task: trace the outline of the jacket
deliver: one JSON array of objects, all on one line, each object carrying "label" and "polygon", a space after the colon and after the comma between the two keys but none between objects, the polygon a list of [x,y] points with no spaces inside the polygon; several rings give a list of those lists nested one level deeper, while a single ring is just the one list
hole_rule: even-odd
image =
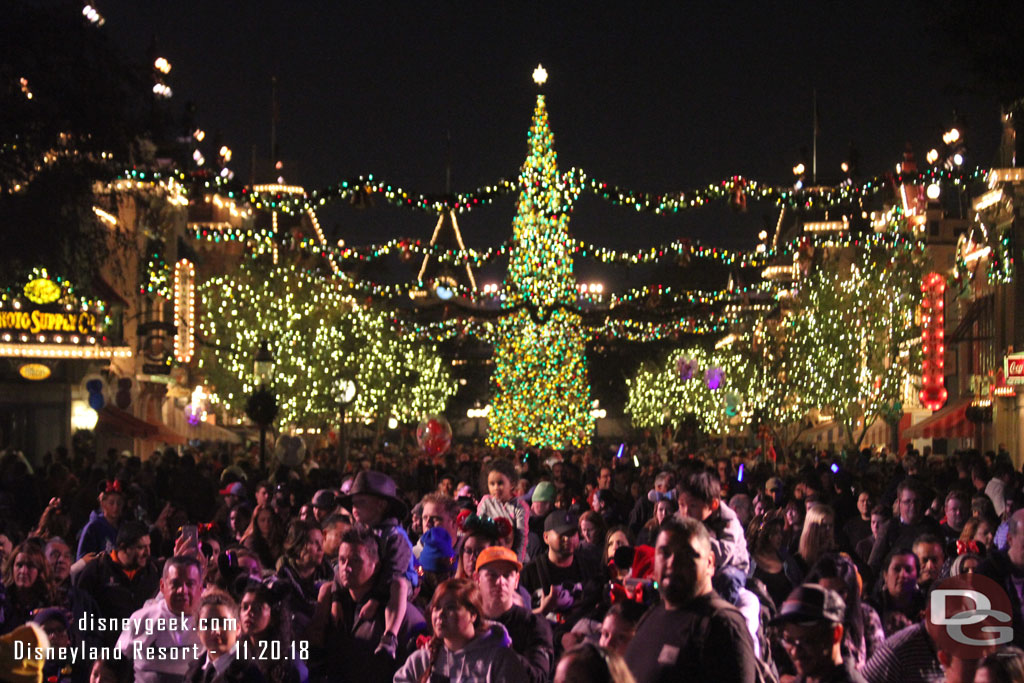
[{"label": "jacket", "polygon": [[1005,551],[993,550],[982,564],[978,567],[978,573],[997,582],[1009,596],[1012,615],[1012,623],[1014,634],[1013,644],[1019,647],[1024,647],[1024,610],[1020,593],[1014,584],[1013,577],[1014,570],[1012,562]]},{"label": "jacket", "polygon": [[704,522],[705,526],[712,535],[711,544],[716,560],[716,570],[720,570],[724,567],[729,566],[735,567],[746,573],[750,566],[750,560],[743,528],[735,512],[726,503],[721,502],[717,511],[713,512]]},{"label": "jacket", "polygon": [[[511,642],[505,629],[501,624],[493,623],[459,651],[451,652],[442,645],[431,670],[433,675],[453,683],[520,683],[527,678],[519,658],[510,647]],[[430,664],[430,653],[428,649],[421,649],[412,654],[394,677],[394,683],[417,683]]]},{"label": "jacket", "polygon": [[89,520],[82,531],[77,551],[76,560],[82,558],[86,553],[109,551],[115,548],[117,530],[104,516],[99,510],[92,510]]},{"label": "jacket", "polygon": [[488,495],[483,496],[477,508],[477,515],[485,515],[493,519],[497,519],[503,517],[509,519],[514,529],[513,549],[516,553],[521,563],[526,562],[527,558],[526,552],[527,538],[529,531],[529,509],[517,499],[513,499],[506,503],[502,503]]},{"label": "jacket", "polygon": [[[244,661],[234,657],[224,671],[217,672],[208,683],[264,683],[265,679],[256,663],[252,661]],[[206,657],[202,657],[191,663],[183,679],[183,683],[205,683],[204,668]]]},{"label": "jacket", "polygon": [[550,680],[554,665],[554,649],[552,629],[547,619],[525,608],[514,605],[511,609],[496,618],[506,629],[512,641],[512,648],[520,657],[521,662],[525,669],[530,683],[545,683]]},{"label": "jacket", "polygon": [[[155,596],[159,588],[160,570],[152,560],[138,569],[130,577],[112,557],[108,551],[88,564],[74,578],[75,589],[88,595],[94,602],[101,616],[105,618],[126,619],[144,605],[147,600]],[[114,632],[106,632],[103,644],[112,646],[118,634]]]}]

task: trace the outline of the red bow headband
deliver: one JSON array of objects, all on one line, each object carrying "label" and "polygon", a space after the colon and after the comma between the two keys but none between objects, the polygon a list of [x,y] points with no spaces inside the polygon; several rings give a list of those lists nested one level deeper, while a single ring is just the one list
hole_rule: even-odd
[{"label": "red bow headband", "polygon": [[123,489],[120,480],[114,480],[106,482],[106,484],[103,493],[104,495],[114,493],[123,493]]},{"label": "red bow headband", "polygon": [[956,543],[956,551],[958,556],[969,552],[976,554],[980,554],[978,543],[975,540],[967,541],[958,540]]}]

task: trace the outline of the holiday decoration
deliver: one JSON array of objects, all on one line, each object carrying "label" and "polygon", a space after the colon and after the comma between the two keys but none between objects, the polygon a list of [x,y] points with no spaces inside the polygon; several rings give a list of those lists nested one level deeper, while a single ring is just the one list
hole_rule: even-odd
[{"label": "holiday decoration", "polygon": [[444,454],[450,447],[452,436],[452,430],[446,419],[439,415],[431,415],[420,422],[416,431],[417,442],[421,449],[429,456],[436,456]]},{"label": "holiday decoration", "polygon": [[194,333],[196,319],[195,310],[195,265],[187,259],[180,259],[176,264],[174,270],[174,324],[176,331],[174,343],[174,350],[175,360],[183,365],[191,362],[195,350]]},{"label": "holiday decoration", "polygon": [[944,296],[946,285],[945,279],[941,273],[933,272],[924,277],[921,286],[922,295],[921,308],[921,347],[922,359],[921,363],[922,385],[919,395],[922,405],[929,410],[935,411],[942,407],[946,401],[948,393],[944,386]]},{"label": "holiday decoration", "polygon": [[742,406],[742,397],[736,390],[727,391],[724,398],[726,415],[731,418],[738,415]]},{"label": "holiday decoration", "polygon": [[392,415],[403,421],[413,421],[425,413],[441,411],[456,387],[434,346],[398,337],[391,320],[385,313],[358,305],[345,296],[338,281],[283,265],[275,266],[266,255],[245,260],[233,276],[215,278],[198,287],[204,309],[200,330],[205,342],[198,365],[207,377],[218,402],[230,410],[238,410],[257,387],[253,383],[251,357],[261,340],[270,339],[275,350],[274,390],[279,398],[281,421],[303,427],[318,427],[333,423],[337,415],[335,381],[338,373],[346,370],[359,385],[358,396],[347,412],[354,420],[386,420]]},{"label": "holiday decoration", "polygon": [[[672,425],[685,416],[693,416],[701,430],[711,434],[721,434],[733,429],[740,429],[751,421],[753,408],[763,408],[766,393],[764,389],[765,382],[761,367],[749,352],[750,336],[745,334],[730,345],[709,352],[699,347],[682,349],[673,353],[664,366],[645,364],[627,382],[629,394],[626,410],[635,426],[651,428],[660,426],[667,422]],[[721,382],[713,391],[705,381],[679,381],[679,369],[680,364],[709,367]]]},{"label": "holiday decoration", "polygon": [[875,247],[857,249],[848,271],[836,262],[827,262],[818,267],[802,285],[800,295],[780,332],[785,340],[781,363],[782,375],[791,386],[793,399],[805,411],[813,407],[831,409],[837,423],[842,427],[847,443],[858,447],[872,423],[884,414],[886,407],[901,399],[912,368],[917,368],[920,332],[915,325],[915,317],[921,298],[921,283],[924,241],[911,242],[905,249],[891,242],[877,242]]},{"label": "holiday decoration", "polygon": [[722,369],[718,367],[714,367],[706,370],[705,375],[705,382],[709,390],[716,391],[722,384],[724,374]]},{"label": "holiday decoration", "polygon": [[278,438],[275,445],[274,455],[279,465],[284,465],[290,467],[297,467],[301,465],[305,457],[306,451],[306,445],[302,438],[297,436],[283,435]]},{"label": "holiday decoration", "polygon": [[676,363],[677,372],[681,381],[686,382],[692,379],[698,370],[698,365],[697,360],[684,355],[679,357]]},{"label": "holiday decoration", "polygon": [[561,447],[568,443],[582,447],[593,429],[585,352],[585,338],[579,314],[570,308],[577,299],[568,231],[569,214],[574,198],[570,180],[559,175],[544,97],[538,94],[529,136],[529,153],[519,176],[520,193],[513,225],[513,250],[505,280],[505,315],[499,320],[494,352],[495,370],[492,379],[492,412],[488,435],[489,445],[509,447],[519,442],[531,445]]},{"label": "holiday decoration", "polygon": [[[987,180],[988,170],[980,168],[969,170],[961,168],[950,169],[934,166],[920,172],[914,171],[868,179],[858,185],[847,183],[834,186],[815,186],[796,189],[790,185],[773,186],[737,175],[699,188],[671,193],[659,194],[632,190],[589,177],[578,168],[564,179],[563,187],[576,198],[585,190],[616,205],[627,206],[636,211],[667,215],[725,202],[742,212],[750,201],[771,202],[778,206],[812,209],[832,209],[858,205],[865,200],[900,185],[960,185]],[[371,174],[335,183],[322,189],[300,194],[269,190],[247,192],[243,195],[258,209],[269,209],[294,214],[302,213],[311,208],[318,208],[336,200],[349,201],[361,194],[371,198],[379,196],[392,205],[440,214],[452,210],[461,213],[482,207],[516,190],[516,182],[504,179],[470,192],[440,195],[430,195],[413,192],[378,179]],[[133,172],[137,178],[145,174]]]}]

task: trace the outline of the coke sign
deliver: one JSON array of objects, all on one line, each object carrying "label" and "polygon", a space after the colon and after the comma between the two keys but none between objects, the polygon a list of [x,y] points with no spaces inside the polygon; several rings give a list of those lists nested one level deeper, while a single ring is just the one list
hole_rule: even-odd
[{"label": "coke sign", "polygon": [[1015,353],[1007,355],[1004,359],[1004,379],[1007,384],[1024,384],[1024,353]]}]

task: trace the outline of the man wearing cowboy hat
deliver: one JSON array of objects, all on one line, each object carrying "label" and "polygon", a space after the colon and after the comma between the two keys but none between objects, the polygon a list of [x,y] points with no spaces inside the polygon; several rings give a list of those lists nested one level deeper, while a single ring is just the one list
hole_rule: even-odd
[{"label": "man wearing cowboy hat", "polygon": [[[395,482],[385,474],[370,470],[359,472],[347,494],[338,500],[341,505],[351,509],[357,523],[370,529],[379,537],[381,546],[378,589],[374,593],[389,596],[385,612],[385,630],[376,653],[384,653],[394,659],[398,645],[398,632],[404,620],[410,593],[418,581],[411,542],[401,524],[408,513],[408,505],[398,497]],[[362,612],[366,616],[373,614],[367,610],[379,609],[379,602],[371,599]]]}]

